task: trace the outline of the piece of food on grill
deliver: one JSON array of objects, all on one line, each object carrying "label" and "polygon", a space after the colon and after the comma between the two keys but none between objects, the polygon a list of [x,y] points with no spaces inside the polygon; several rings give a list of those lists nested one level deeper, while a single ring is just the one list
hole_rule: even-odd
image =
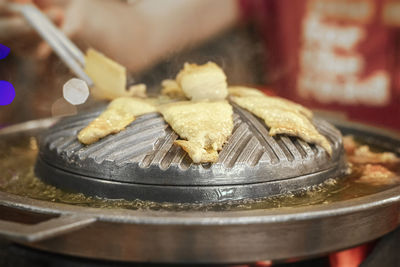
[{"label": "piece of food on grill", "polygon": [[361,177],[356,180],[356,182],[361,183],[377,186],[392,185],[400,182],[400,177],[399,177],[393,172],[389,170],[385,167],[379,164],[366,164],[363,168],[363,169]]},{"label": "piece of food on grill", "polygon": [[[112,102],[105,112],[79,134],[79,139],[82,143],[89,144],[111,133],[117,133],[123,129],[139,115],[149,112],[156,111],[156,106],[162,105],[159,110],[163,115],[165,119],[183,140],[176,141],[189,155],[195,163],[206,162],[216,162],[218,158],[218,152],[231,134],[233,128],[232,109],[229,103],[225,100],[228,95],[228,89],[225,74],[221,68],[211,61],[203,65],[185,63],[184,67],[177,75],[175,80],[163,80],[162,85],[161,98],[144,99],[138,104],[132,104],[128,99]],[[304,107],[285,99],[267,96],[256,89],[240,86],[229,87],[229,94],[232,101],[263,119],[269,128],[269,135],[283,134],[300,137],[307,142],[322,146],[331,156],[332,148],[328,140],[317,131],[311,121],[313,115],[311,111]],[[95,83],[101,84],[99,92],[106,98],[111,99],[122,94],[130,94],[125,91],[126,83],[126,69],[92,49],[87,52],[87,63],[86,70],[94,80]],[[144,95],[144,90],[139,86],[135,87],[136,94]],[[192,101],[175,102],[170,104],[163,104],[187,98]],[[110,91],[113,86],[116,90]]]},{"label": "piece of food on grill", "polygon": [[229,86],[228,89],[229,96],[245,97],[249,96],[253,96],[257,97],[261,96],[262,97],[266,95],[258,89],[242,86]]},{"label": "piece of food on grill", "polygon": [[127,91],[126,91],[129,95],[130,96],[145,98],[147,97],[147,88],[145,84],[136,84],[129,86],[129,87]]},{"label": "piece of food on grill", "polygon": [[171,79],[165,79],[167,80],[163,80],[161,84],[162,85],[161,94],[167,96],[171,98],[183,99],[187,98],[186,97],[183,91],[176,81]]},{"label": "piece of food on grill", "polygon": [[108,135],[118,133],[135,120],[136,116],[143,115],[143,114],[157,111],[156,107],[147,101],[139,98],[127,97],[122,97],[114,100],[110,103],[104,112],[103,112],[85,128],[78,133],[78,140],[82,143],[87,145],[91,144]]},{"label": "piece of food on grill", "polygon": [[270,97],[266,96],[262,97],[236,97],[232,96],[231,99],[238,105],[264,120],[265,124],[270,128],[269,133],[272,137],[278,134],[283,134],[300,137],[305,141],[309,143],[313,143],[319,145],[326,150],[330,156],[332,153],[332,149],[330,144],[326,138],[318,132],[308,117],[313,115],[308,110],[301,106],[286,100],[274,97]]},{"label": "piece of food on grill", "polygon": [[[247,87],[237,86],[229,87],[229,95],[233,97],[253,97],[253,99],[262,98],[258,102],[262,101],[263,105],[268,105],[269,107],[273,107],[288,110],[299,112],[309,118],[313,117],[312,111],[308,109],[301,105],[295,103],[286,99],[278,97],[268,96],[256,89]],[[249,101],[253,101],[250,98]]]},{"label": "piece of food on grill", "polygon": [[142,97],[146,95],[146,85],[142,84],[134,85],[127,89],[126,90],[127,82],[127,72],[125,67],[110,59],[95,50],[90,48],[86,53],[85,58],[85,72],[92,80],[95,86],[91,91],[92,94],[95,98],[102,99],[112,100],[119,97],[137,96]]},{"label": "piece of food on grill", "polygon": [[226,76],[223,70],[219,66],[212,62],[208,62],[207,64],[201,65],[185,63],[183,68],[178,74],[176,78],[177,83],[187,97],[192,100],[224,100],[228,94]]},{"label": "piece of food on grill", "polygon": [[160,106],[159,109],[164,118],[172,128],[183,140],[178,140],[174,142],[184,149],[195,163],[214,162],[218,162],[218,152],[222,147],[232,133],[233,127],[233,111],[231,106],[227,101],[201,102],[181,101]]}]

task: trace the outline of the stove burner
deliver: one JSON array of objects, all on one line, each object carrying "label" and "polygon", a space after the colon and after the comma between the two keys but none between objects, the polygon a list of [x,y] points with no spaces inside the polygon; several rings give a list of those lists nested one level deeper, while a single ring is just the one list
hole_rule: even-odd
[{"label": "stove burner", "polygon": [[40,151],[36,167],[36,174],[44,181],[64,190],[109,198],[139,199],[160,202],[177,202],[181,203],[212,202],[271,196],[321,183],[327,179],[343,175],[345,167],[344,155],[340,131],[321,119],[314,119],[314,125],[331,143],[333,150],[331,159],[321,147],[308,144],[299,138],[283,136],[271,137],[265,124],[250,113],[238,107],[234,107],[234,129],[232,135],[220,153],[219,161],[214,164],[194,164],[184,150],[173,143],[178,137],[159,114],[154,113],[141,116],[123,131],[117,134],[109,136],[89,146],[82,145],[76,138],[78,132],[100,113],[96,112],[65,118],[49,129],[40,139]]}]

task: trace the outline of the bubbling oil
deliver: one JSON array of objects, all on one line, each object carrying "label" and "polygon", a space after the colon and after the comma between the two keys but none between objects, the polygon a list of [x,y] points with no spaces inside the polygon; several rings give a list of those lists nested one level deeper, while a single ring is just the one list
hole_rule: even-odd
[{"label": "bubbling oil", "polygon": [[253,200],[227,201],[222,203],[208,204],[188,204],[158,203],[138,200],[132,201],[117,199],[108,199],[86,196],[80,193],[71,193],[63,191],[53,186],[44,183],[34,175],[34,167],[38,151],[38,149],[35,137],[21,134],[17,136],[5,136],[0,139],[0,190],[9,193],[25,197],[34,199],[81,206],[97,208],[118,208],[135,210],[140,209],[177,211],[197,210],[198,211],[214,211],[268,209],[284,207],[298,207],[336,202],[373,194],[389,189],[396,185],[370,185],[356,182],[360,175],[355,171],[345,177],[337,179],[329,179],[322,184],[282,195]]}]

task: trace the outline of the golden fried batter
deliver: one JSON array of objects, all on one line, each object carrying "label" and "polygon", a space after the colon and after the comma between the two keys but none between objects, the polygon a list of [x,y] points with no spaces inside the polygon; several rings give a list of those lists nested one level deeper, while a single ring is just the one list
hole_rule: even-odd
[{"label": "golden fried batter", "polygon": [[137,97],[146,98],[147,96],[147,88],[145,84],[136,84],[129,86],[129,87],[127,91],[129,95],[127,96],[133,96]]},{"label": "golden fried batter", "polygon": [[264,93],[257,89],[243,86],[229,86],[228,88],[228,92],[230,96],[235,96],[242,97],[253,96],[264,97],[265,95]]},{"label": "golden fried batter", "polygon": [[163,80],[161,84],[162,86],[161,95],[164,95],[173,98],[178,98],[185,99],[186,97],[184,93],[178,84],[175,80],[167,79],[165,80]]},{"label": "golden fried batter", "polygon": [[182,147],[186,151],[195,163],[208,162],[216,162],[218,159],[217,151],[221,150],[223,145],[231,134],[233,129],[233,113],[232,108],[227,101],[205,102],[199,102],[183,101],[164,105],[158,108],[164,118],[176,133],[182,138],[188,140],[177,140],[175,143]]},{"label": "golden fried batter", "polygon": [[302,138],[306,142],[312,143],[322,146],[331,156],[332,152],[331,145],[325,137],[319,133],[306,115],[300,105],[295,104],[289,101],[278,98],[265,96],[263,97],[256,97],[231,97],[234,102],[243,108],[248,110],[257,116],[263,119],[266,125],[270,128],[269,133],[272,137],[277,134],[285,134]]},{"label": "golden fried batter", "polygon": [[218,160],[218,153],[216,150],[210,149],[205,149],[199,144],[195,142],[192,142],[184,140],[176,140],[174,143],[180,146],[184,150],[185,150],[193,161],[195,163],[217,162]]},{"label": "golden fried batter", "polygon": [[203,65],[191,64],[185,63],[184,67],[178,74],[176,78],[177,83],[187,97],[192,100],[224,100],[228,94],[226,76],[222,69],[219,66],[212,62],[209,62]]},{"label": "golden fried batter", "polygon": [[109,104],[106,110],[102,113],[85,128],[78,133],[78,140],[82,143],[87,145],[91,144],[108,135],[118,133],[135,120],[135,117],[143,114],[157,111],[156,107],[148,102],[139,98],[126,97],[122,97],[114,100]]},{"label": "golden fried batter", "polygon": [[311,111],[303,106],[295,103],[286,99],[278,97],[268,96],[256,89],[247,87],[237,86],[229,87],[229,95],[235,97],[253,97],[262,98],[262,103],[267,106],[272,107],[299,112],[309,118],[312,118],[313,115]]}]

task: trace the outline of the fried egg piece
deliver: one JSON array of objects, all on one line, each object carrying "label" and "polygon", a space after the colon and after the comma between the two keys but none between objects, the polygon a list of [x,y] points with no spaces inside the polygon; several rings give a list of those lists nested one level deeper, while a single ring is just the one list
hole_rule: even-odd
[{"label": "fried egg piece", "polygon": [[243,86],[229,86],[228,89],[229,96],[245,97],[250,96],[255,96],[264,97],[265,95],[263,92],[257,89]]},{"label": "fried egg piece", "polygon": [[269,133],[272,137],[278,134],[283,134],[300,137],[302,139],[307,142],[319,145],[326,150],[330,156],[332,153],[332,148],[328,140],[324,136],[319,133],[310,120],[299,106],[287,100],[282,101],[282,99],[267,96],[261,97],[247,96],[249,97],[231,97],[232,101],[238,105],[264,120],[265,124],[270,128]]},{"label": "fried egg piece", "polygon": [[231,105],[226,101],[217,101],[213,102],[203,101],[199,102],[187,101],[181,101],[160,106],[159,110],[166,121],[171,127],[183,140],[178,140],[174,142],[183,148],[190,156],[194,163],[218,162],[218,153],[222,148],[224,144],[232,133],[233,127],[233,111]]},{"label": "fried egg piece", "polygon": [[136,116],[158,111],[156,107],[148,101],[139,98],[127,97],[120,97],[122,98],[117,98],[111,102],[103,112],[86,127],[79,132],[78,139],[83,144],[89,145],[111,134],[117,133],[121,131],[136,119]]},{"label": "fried egg piece", "polygon": [[228,93],[227,84],[227,78],[223,70],[216,64],[212,62],[208,62],[208,63],[201,65],[185,63],[183,69],[177,74],[176,81],[179,86],[187,97],[188,98],[195,101],[202,100],[213,100],[211,101],[223,100],[227,97]]},{"label": "fried egg piece", "polygon": [[167,96],[172,98],[183,99],[181,98],[185,99],[186,97],[182,89],[175,80],[169,79],[165,79],[167,80],[163,80],[161,84],[162,86],[161,95]]},{"label": "fried egg piece", "polygon": [[233,86],[228,88],[229,95],[233,97],[261,97],[263,102],[266,105],[275,107],[283,109],[292,110],[300,113],[304,115],[309,118],[313,117],[312,111],[308,109],[303,106],[286,99],[272,96],[268,96],[259,90],[254,88],[239,86]]}]

